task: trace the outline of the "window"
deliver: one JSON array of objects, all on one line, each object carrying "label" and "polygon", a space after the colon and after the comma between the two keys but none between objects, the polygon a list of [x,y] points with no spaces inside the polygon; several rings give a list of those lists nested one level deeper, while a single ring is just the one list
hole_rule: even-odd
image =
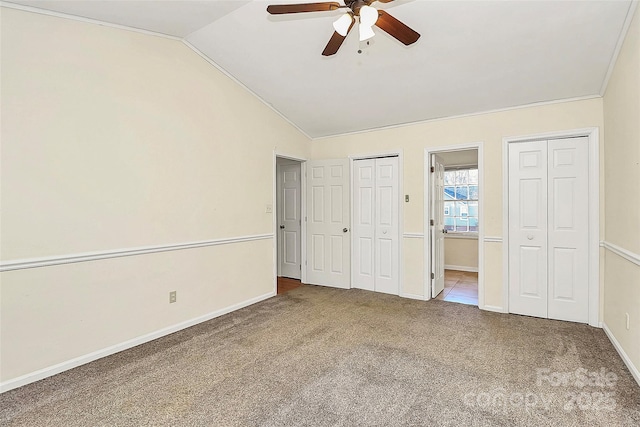
[{"label": "window", "polygon": [[446,170],[444,177],[444,211],[445,229],[449,232],[476,233],[478,230],[478,171],[476,167],[473,169],[466,169]]}]

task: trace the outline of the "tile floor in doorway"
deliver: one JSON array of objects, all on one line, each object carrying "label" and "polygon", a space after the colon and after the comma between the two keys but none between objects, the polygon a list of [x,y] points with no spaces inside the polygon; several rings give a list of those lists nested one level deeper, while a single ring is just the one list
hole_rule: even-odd
[{"label": "tile floor in doorway", "polygon": [[445,270],[445,285],[444,289],[435,299],[472,305],[478,305],[478,272],[468,272],[453,270]]}]

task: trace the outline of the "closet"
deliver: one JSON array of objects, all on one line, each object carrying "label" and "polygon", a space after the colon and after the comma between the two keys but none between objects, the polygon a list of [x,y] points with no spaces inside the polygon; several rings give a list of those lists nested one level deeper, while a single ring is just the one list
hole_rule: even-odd
[{"label": "closet", "polygon": [[373,291],[397,295],[399,294],[399,201],[398,156],[357,160],[353,160],[353,189],[352,193],[353,217],[352,227],[353,265],[352,287]]},{"label": "closet", "polygon": [[509,312],[538,317],[587,323],[589,311],[588,296],[589,189],[588,182],[589,170],[588,137],[580,137],[512,143],[508,144],[508,248]]}]

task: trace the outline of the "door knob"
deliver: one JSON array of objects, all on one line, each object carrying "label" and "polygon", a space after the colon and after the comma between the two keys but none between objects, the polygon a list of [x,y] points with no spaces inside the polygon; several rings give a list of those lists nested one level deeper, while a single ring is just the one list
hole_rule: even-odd
[{"label": "door knob", "polygon": [[284,225],[280,225],[279,227],[280,229],[284,229],[286,227]]},{"label": "door knob", "polygon": [[527,234],[527,239],[529,240],[533,240],[534,236],[530,234],[528,236]]},{"label": "door knob", "polygon": [[348,228],[345,227],[345,229],[344,227],[342,231],[345,233],[349,231]]}]

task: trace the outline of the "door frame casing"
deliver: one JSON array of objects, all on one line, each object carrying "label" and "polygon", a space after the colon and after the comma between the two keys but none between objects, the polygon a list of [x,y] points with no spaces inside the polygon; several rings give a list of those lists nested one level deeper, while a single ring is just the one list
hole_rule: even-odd
[{"label": "door frame casing", "polygon": [[[404,263],[403,248],[404,215],[403,202],[404,198],[403,181],[403,169],[404,171],[403,153],[403,149],[394,150],[351,155],[348,156],[349,162],[350,180],[349,189],[350,193],[349,197],[350,205],[350,239],[351,243],[350,254],[350,263],[353,268],[354,250],[354,245],[352,228],[354,223],[353,212],[353,200],[354,192],[353,183],[354,161],[384,157],[389,157],[398,156],[398,240],[398,267],[399,297],[412,298],[404,293]],[[354,269],[351,267],[350,279],[350,289],[354,281]]]},{"label": "door frame casing", "polygon": [[[444,193],[444,180],[445,166],[442,158],[437,153],[430,153],[429,168],[435,168],[434,172],[429,171],[431,177],[436,179],[430,179],[430,186],[431,196],[429,207],[430,218],[434,221],[434,226],[429,225],[429,239],[431,239],[430,253],[432,272],[435,272],[434,263],[438,260],[437,253],[441,248],[440,256],[443,269],[442,276],[438,275],[430,279],[430,298],[434,298],[438,296],[435,289],[439,287],[439,280],[442,280],[442,292],[444,291],[445,283],[444,270],[446,265],[444,260],[445,252],[444,213],[444,199],[443,194],[436,196],[434,193],[441,179],[437,178],[440,166],[442,169],[442,185],[439,189]],[[440,196],[442,196],[442,217],[438,219],[436,207],[440,202]],[[439,233],[436,231],[438,225],[442,225],[442,242],[439,244],[437,238]]]},{"label": "door frame casing", "polygon": [[579,137],[588,137],[588,170],[589,202],[588,213],[589,217],[588,226],[589,233],[588,248],[589,257],[588,290],[589,299],[588,304],[588,325],[596,327],[603,327],[600,318],[600,270],[599,266],[600,258],[599,254],[600,230],[600,217],[599,212],[600,206],[599,127],[587,128],[519,136],[504,137],[502,150],[503,164],[502,171],[503,191],[503,284],[503,313],[509,313],[509,194],[509,144],[513,143]]},{"label": "door frame casing", "polygon": [[[283,244],[282,234],[279,226],[283,224],[284,218],[283,206],[284,200],[282,191],[284,187],[284,175],[281,169],[288,166],[296,167],[298,174],[298,186],[301,186],[302,174],[302,162],[289,159],[278,156],[276,160],[276,180],[277,188],[274,213],[276,217],[276,232],[278,251],[277,276],[282,278],[283,274],[282,270],[284,253],[280,251],[284,249]],[[302,188],[299,188],[296,202],[299,210],[298,215],[300,229],[298,233],[301,234],[302,230],[302,216],[301,202]],[[298,246],[298,252],[297,256],[299,264],[299,279],[301,279],[302,270],[301,268],[302,264],[301,259],[302,252],[301,243],[301,235],[299,235],[300,244]]]},{"label": "door frame casing", "polygon": [[[304,250],[306,243],[306,221],[302,221],[306,216],[306,162],[308,159],[285,153],[274,149],[273,154],[272,206],[273,254],[273,295],[277,295],[277,281],[279,264],[278,257],[278,229],[277,192],[278,188],[277,175],[277,159],[280,158],[300,162],[300,179],[301,189],[300,200],[301,234],[300,257],[301,266],[306,266],[306,250]],[[305,284],[306,278],[306,269],[301,268],[301,282]]]},{"label": "door frame casing", "polygon": [[423,208],[424,216],[423,232],[424,240],[424,291],[425,300],[430,300],[432,294],[431,271],[432,267],[431,262],[431,251],[433,243],[431,237],[430,221],[431,217],[431,175],[430,171],[431,161],[431,155],[446,152],[469,150],[477,150],[478,176],[478,266],[478,308],[485,310],[484,266],[484,197],[485,191],[483,141],[469,143],[435,147],[428,147],[424,149],[424,204]]}]

